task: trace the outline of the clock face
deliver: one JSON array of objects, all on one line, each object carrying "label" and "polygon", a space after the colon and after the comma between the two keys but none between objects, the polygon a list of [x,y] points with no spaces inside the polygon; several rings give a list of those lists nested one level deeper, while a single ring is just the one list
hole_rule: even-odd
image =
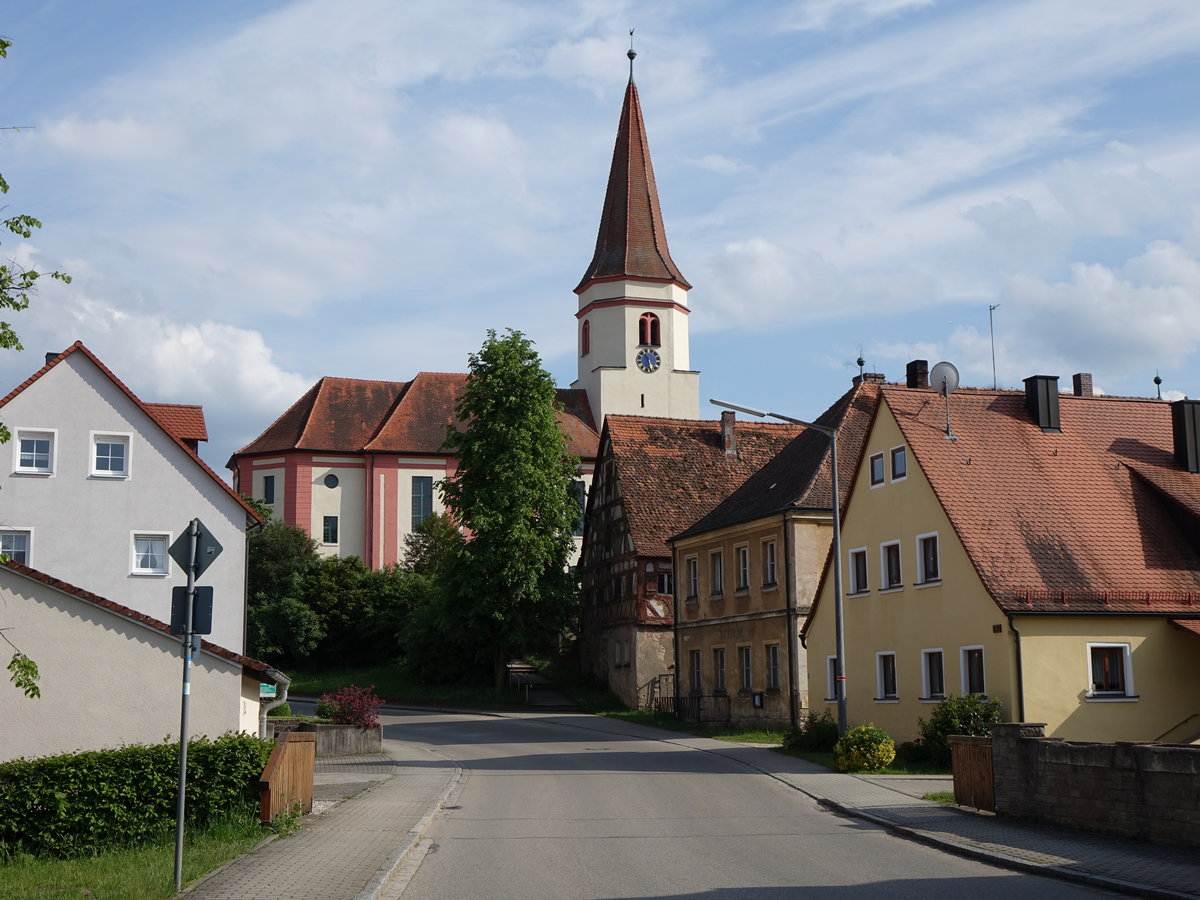
[{"label": "clock face", "polygon": [[657,351],[650,349],[641,349],[636,356],[636,365],[644,372],[651,373],[657,370],[661,364],[661,360]]}]

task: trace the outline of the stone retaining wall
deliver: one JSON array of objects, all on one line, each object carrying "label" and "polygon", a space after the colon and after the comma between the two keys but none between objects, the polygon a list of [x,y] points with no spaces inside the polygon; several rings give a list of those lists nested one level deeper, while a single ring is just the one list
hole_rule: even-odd
[{"label": "stone retaining wall", "polygon": [[378,753],[382,753],[382,727],[364,728],[357,726],[307,722],[295,718],[279,717],[268,717],[268,738],[275,739],[289,731],[316,732],[316,757],[326,757]]},{"label": "stone retaining wall", "polygon": [[1139,839],[1200,847],[1200,746],[1139,743],[1078,743],[1044,737],[1044,724],[1000,724],[992,727],[993,774],[997,814]]}]

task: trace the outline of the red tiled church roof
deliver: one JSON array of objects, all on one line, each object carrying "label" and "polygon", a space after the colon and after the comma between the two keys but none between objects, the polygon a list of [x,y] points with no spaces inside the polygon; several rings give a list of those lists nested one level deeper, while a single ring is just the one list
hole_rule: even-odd
[{"label": "red tiled church roof", "polygon": [[[321,379],[257,438],[233,456],[258,455],[297,450],[352,453],[441,454],[450,427],[462,428],[455,410],[468,376],[464,373],[420,373],[410,382],[385,382],[327,377]],[[564,408],[559,414],[560,427],[569,439],[569,451],[578,457],[594,458],[599,439],[591,424],[591,413],[582,391],[558,390],[557,398]]]},{"label": "red tiled church roof", "polygon": [[643,556],[670,556],[668,539],[712,509],[803,431],[799,426],[785,424],[735,422],[734,429],[737,451],[736,458],[725,454],[720,422],[608,415],[605,427],[611,447],[625,514],[637,553]]},{"label": "red tiled church roof", "polygon": [[592,281],[622,277],[676,283],[685,288],[691,288],[670,257],[637,89],[631,78],[628,85],[621,114],[594,256],[575,291],[582,292]]},{"label": "red tiled church roof", "polygon": [[1026,412],[1024,392],[963,390],[949,396],[953,441],[945,436],[945,406],[933,392],[886,385],[883,396],[988,591],[1005,612],[1200,614],[1200,549],[1189,534],[1200,521],[1200,475],[1186,474],[1174,461],[1170,405],[1158,400],[1060,395],[1061,433],[1043,432]]}]

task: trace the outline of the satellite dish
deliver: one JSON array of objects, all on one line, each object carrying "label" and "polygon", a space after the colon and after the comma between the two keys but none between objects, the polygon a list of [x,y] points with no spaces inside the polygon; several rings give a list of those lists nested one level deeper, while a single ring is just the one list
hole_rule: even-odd
[{"label": "satellite dish", "polygon": [[960,383],[958,370],[952,363],[944,361],[936,364],[930,372],[929,376],[931,389],[940,394],[946,396],[955,391]]}]

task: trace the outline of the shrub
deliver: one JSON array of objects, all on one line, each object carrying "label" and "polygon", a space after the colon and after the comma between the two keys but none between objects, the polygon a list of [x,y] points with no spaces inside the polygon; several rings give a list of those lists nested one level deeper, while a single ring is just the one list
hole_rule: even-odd
[{"label": "shrub", "polygon": [[884,730],[869,724],[850,728],[834,747],[835,763],[841,772],[882,769],[892,762],[895,756],[895,748],[892,740]]},{"label": "shrub", "polygon": [[811,712],[800,720],[799,727],[788,732],[784,737],[783,749],[807,752],[831,752],[838,739],[838,725],[828,711],[817,714]]},{"label": "shrub", "polygon": [[[21,758],[0,764],[0,855],[16,853],[60,857],[96,854],[106,850],[129,847],[170,834],[175,822],[178,764],[178,743],[163,743],[155,745],[133,745],[111,750],[79,752],[34,759]],[[228,734],[214,741],[202,737],[188,742],[187,822],[199,826],[230,815],[250,814],[256,806],[258,781],[273,744],[245,734]]]},{"label": "shrub", "polygon": [[322,695],[318,704],[318,716],[330,718],[334,724],[354,725],[361,727],[378,727],[378,712],[384,701],[374,694],[374,685],[365,688],[349,685],[334,693]]},{"label": "shrub", "polygon": [[271,709],[267,713],[269,717],[290,717],[292,714],[291,708],[289,703],[285,701],[280,705]]},{"label": "shrub", "polygon": [[947,696],[933,708],[928,722],[923,719],[918,720],[920,732],[932,760],[942,765],[949,765],[951,760],[947,735],[985,736],[990,735],[991,726],[1000,722],[1002,717],[1002,704],[998,698],[986,699],[978,695]]},{"label": "shrub", "polygon": [[895,747],[895,760],[900,763],[913,764],[927,764],[931,759],[927,745],[920,739],[912,741],[905,741]]}]

